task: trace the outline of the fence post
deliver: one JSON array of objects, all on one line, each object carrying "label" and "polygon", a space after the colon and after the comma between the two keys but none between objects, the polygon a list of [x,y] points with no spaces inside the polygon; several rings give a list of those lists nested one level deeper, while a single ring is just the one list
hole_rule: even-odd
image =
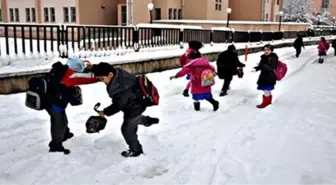
[{"label": "fence post", "polygon": [[236,29],[232,28],[232,43],[234,43],[235,37],[235,30]]},{"label": "fence post", "polygon": [[139,38],[139,30],[137,26],[134,26],[133,31],[133,38],[132,36],[133,44],[133,48],[135,52],[139,52],[140,51]]},{"label": "fence post", "polygon": [[59,48],[60,56],[61,58],[65,58],[66,57],[65,53],[67,49],[65,43],[66,42],[64,30],[64,25],[60,24],[59,27],[60,41],[60,45],[58,46]]},{"label": "fence post", "polygon": [[214,32],[211,28],[210,37],[210,45],[213,46],[213,34]]},{"label": "fence post", "polygon": [[250,41],[251,43],[251,34],[249,29],[248,32],[248,43],[251,44]]},{"label": "fence post", "polygon": [[263,32],[260,28],[259,32],[260,30],[261,37],[260,44],[264,43],[263,42]]},{"label": "fence post", "polygon": [[180,29],[179,35],[179,39],[180,49],[183,49],[184,47],[184,41],[183,43],[184,39],[184,29],[182,26]]},{"label": "fence post", "polygon": [[272,31],[272,44],[274,41],[274,31]]},{"label": "fence post", "polygon": [[282,41],[284,41],[284,30],[281,30],[282,34]]}]

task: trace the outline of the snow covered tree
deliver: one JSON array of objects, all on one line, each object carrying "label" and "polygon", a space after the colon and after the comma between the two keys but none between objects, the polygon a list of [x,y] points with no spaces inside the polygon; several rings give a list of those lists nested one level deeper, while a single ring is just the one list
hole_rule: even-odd
[{"label": "snow covered tree", "polygon": [[283,10],[284,14],[283,21],[286,22],[308,22],[309,20],[309,12],[311,5],[311,0],[287,0],[285,3]]}]

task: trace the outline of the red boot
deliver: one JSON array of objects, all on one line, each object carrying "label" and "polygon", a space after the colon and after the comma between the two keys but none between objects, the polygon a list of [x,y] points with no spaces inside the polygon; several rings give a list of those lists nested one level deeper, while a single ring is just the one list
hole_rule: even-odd
[{"label": "red boot", "polygon": [[264,96],[263,94],[263,100],[261,104],[256,106],[258,108],[264,108],[271,104],[272,98],[272,96]]}]

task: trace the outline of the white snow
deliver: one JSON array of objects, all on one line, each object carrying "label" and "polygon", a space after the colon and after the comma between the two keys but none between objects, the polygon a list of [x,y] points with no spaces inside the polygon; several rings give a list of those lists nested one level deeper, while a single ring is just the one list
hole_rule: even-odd
[{"label": "white snow", "polygon": [[[198,23],[215,24],[225,24],[228,22],[225,20],[198,20],[184,19],[182,20],[155,20],[152,22],[157,23],[182,23],[180,24],[187,23]],[[255,21],[236,21],[230,20],[230,24],[250,24],[257,25],[255,24],[264,25],[277,24],[280,22],[273,22]],[[284,22],[281,24],[286,25],[304,25],[309,26],[309,24],[307,23],[288,22]]]},{"label": "white snow", "polygon": [[85,104],[80,107],[68,107],[69,126],[76,136],[64,144],[73,151],[69,156],[48,153],[49,131],[49,119],[46,112],[36,112],[24,106],[24,94],[0,96],[0,115],[1,119],[0,130],[0,184],[111,184],[115,185],[122,184],[165,184],[169,185],[180,184],[336,184],[336,144],[335,137],[336,131],[334,109],[336,105],[336,66],[334,57],[329,56],[324,64],[316,64],[316,46],[308,46],[297,60],[293,48],[275,49],[281,60],[287,63],[289,69],[287,77],[277,84],[274,93],[275,102],[264,110],[255,109],[255,105],[260,103],[261,93],[255,89],[258,73],[249,73],[259,60],[260,53],[249,55],[244,79],[234,78],[228,97],[218,97],[222,83],[218,79],[213,91],[214,97],[220,101],[220,109],[215,113],[207,102],[201,102],[202,111],[194,112],[191,98],[185,98],[181,94],[187,82],[184,78],[171,81],[167,78],[178,71],[174,70],[148,75],[160,91],[161,99],[160,106],[149,108],[145,114],[160,117],[160,124],[147,128],[139,126],[139,138],[146,154],[138,158],[125,159],[119,155],[120,151],[127,148],[120,132],[122,113],[108,118],[108,124],[105,130],[98,134],[90,135],[85,133],[85,122],[89,116],[95,114],[92,108],[97,101],[106,107],[111,101],[106,92],[105,86],[101,83],[82,87]]},{"label": "white snow", "polygon": [[[103,55],[97,51],[93,52],[80,51],[78,52],[74,51],[74,53],[69,56],[76,56],[84,59],[83,55],[93,63],[106,62],[117,64],[136,62],[151,60],[155,60],[172,57],[177,57],[184,53],[186,49],[180,49],[180,45],[172,45],[161,47],[157,46],[155,47],[141,48],[139,53],[132,50],[128,50],[124,48],[118,48],[117,50],[105,51],[105,54]],[[11,61],[9,65],[1,66],[1,59],[0,62],[0,77],[5,76],[14,76],[22,74],[34,74],[48,71],[53,63],[57,61],[66,61],[58,57],[52,57],[52,53],[51,55],[47,60],[39,58],[34,60],[30,59]],[[263,44],[270,43],[274,45],[285,43],[291,43],[296,39],[287,39],[283,40],[277,40],[273,42],[272,41],[251,43],[235,43],[236,48],[245,48],[246,44],[250,48],[259,47]],[[226,44],[222,43],[215,43],[211,46],[210,44],[206,44],[204,48],[201,49],[201,53],[207,53],[220,52],[225,50],[230,43]],[[304,41],[317,40],[321,37],[313,37],[311,38],[304,38]],[[326,39],[330,39],[335,38],[334,36],[326,36]],[[185,44],[184,48],[187,48],[187,44]],[[21,46],[18,47],[21,49]]]}]

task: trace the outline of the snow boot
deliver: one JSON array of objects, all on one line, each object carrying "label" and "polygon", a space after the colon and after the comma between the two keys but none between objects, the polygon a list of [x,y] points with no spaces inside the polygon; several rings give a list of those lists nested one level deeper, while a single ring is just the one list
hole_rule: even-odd
[{"label": "snow boot", "polygon": [[227,91],[221,91],[220,95],[218,96],[222,97],[227,95],[228,94]]},{"label": "snow boot", "polygon": [[324,59],[320,58],[318,61],[318,63],[322,64],[324,61]]},{"label": "snow boot", "polygon": [[187,89],[185,89],[182,94],[184,95],[182,96],[189,97],[189,90]]},{"label": "snow boot", "polygon": [[262,103],[256,106],[258,108],[264,108],[271,104],[272,98],[271,94],[270,96],[264,96],[263,94],[263,99]]},{"label": "snow boot", "polygon": [[69,140],[67,139],[72,139],[70,138],[74,137],[74,134],[70,132],[69,128],[67,128],[63,141],[63,142]]},{"label": "snow boot", "polygon": [[154,124],[158,124],[159,123],[159,119],[157,118],[153,118],[149,116],[146,116],[147,120],[143,125],[147,127],[148,127]]},{"label": "snow boot", "polygon": [[201,110],[200,109],[200,102],[194,102],[193,105],[194,105],[194,109],[197,111]]},{"label": "snow boot", "polygon": [[219,102],[212,98],[206,101],[210,102],[213,106],[213,110],[216,111],[219,109]]},{"label": "snow boot", "polygon": [[141,155],[142,153],[143,155],[143,151],[142,148],[138,151],[134,151],[130,149],[126,151],[122,151],[121,154],[123,157],[137,157]]},{"label": "snow boot", "polygon": [[62,145],[58,146],[54,146],[50,147],[49,152],[61,152],[65,154],[66,155],[70,154],[70,150],[69,149],[65,149]]}]

